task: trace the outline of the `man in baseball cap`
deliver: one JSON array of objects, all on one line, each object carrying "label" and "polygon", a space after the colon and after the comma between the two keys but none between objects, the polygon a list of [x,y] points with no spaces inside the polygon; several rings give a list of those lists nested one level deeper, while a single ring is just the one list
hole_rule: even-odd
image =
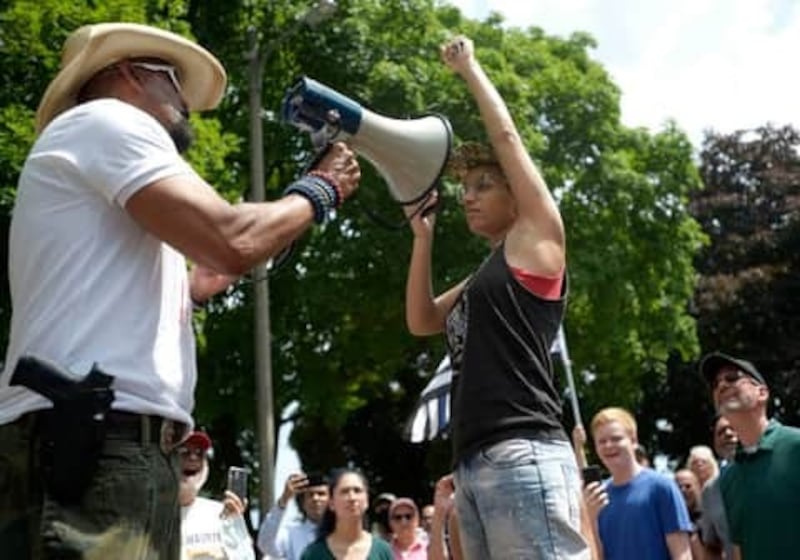
[{"label": "man in baseball cap", "polygon": [[699,370],[710,386],[715,407],[729,422],[738,435],[740,443],[733,463],[722,472],[719,482],[736,558],[789,558],[795,556],[800,546],[800,534],[797,530],[796,515],[800,508],[800,430],[783,425],[775,419],[768,419],[767,408],[770,396],[766,380],[753,363],[719,352],[714,352],[701,359]]},{"label": "man in baseball cap", "polygon": [[209,472],[209,461],[212,449],[212,441],[204,431],[196,431],[191,433],[178,449],[180,459],[181,477],[179,497],[181,509],[181,558],[188,560],[196,558],[210,558],[232,560],[254,560],[255,556],[252,544],[244,518],[246,504],[244,500],[233,492],[226,490],[223,500],[216,500],[200,496],[199,494],[207,479]]},{"label": "man in baseball cap", "polygon": [[[142,24],[111,22],[82,26],[65,39],[60,69],[45,92],[36,114],[37,137],[20,174],[9,237],[8,273],[14,315],[0,383],[0,458],[0,480],[25,492],[0,492],[0,558],[23,558],[44,548],[43,556],[82,557],[88,550],[69,535],[99,535],[116,526],[138,527],[160,560],[175,560],[179,552],[178,475],[174,451],[192,425],[193,396],[197,375],[192,306],[224,290],[241,275],[277,255],[316,223],[322,222],[357,189],[361,174],[354,153],[342,143],[335,144],[315,168],[285,189],[285,195],[277,201],[229,204],[180,156],[193,140],[188,112],[214,109],[225,91],[226,75],[221,63],[206,49],[175,33]],[[21,356],[44,357],[79,381],[95,364],[113,378],[113,400],[91,465],[73,503],[65,503],[42,485],[46,468],[35,458],[34,429],[53,404],[32,389],[8,385]],[[77,438],[69,422],[48,422],[63,428],[50,440],[60,449]],[[76,414],[92,418],[90,405]]]},{"label": "man in baseball cap", "polygon": [[749,376],[761,385],[767,385],[761,374],[751,362],[733,357],[720,352],[712,352],[703,358],[700,365],[700,370],[709,385],[713,387],[717,374],[723,369],[730,371],[737,371]]},{"label": "man in baseball cap", "polygon": [[389,508],[396,498],[395,494],[388,492],[382,492],[372,501],[372,533],[383,538],[386,542],[391,542],[391,530],[389,524],[388,512]]}]

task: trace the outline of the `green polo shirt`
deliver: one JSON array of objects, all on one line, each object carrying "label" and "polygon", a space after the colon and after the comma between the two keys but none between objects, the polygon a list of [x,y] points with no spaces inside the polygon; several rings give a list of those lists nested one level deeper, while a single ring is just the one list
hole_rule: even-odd
[{"label": "green polo shirt", "polygon": [[735,460],[721,475],[720,484],[733,542],[740,546],[744,560],[774,560],[795,558],[800,552],[800,429],[784,426],[773,418],[758,442],[757,449],[750,454],[739,447]]}]

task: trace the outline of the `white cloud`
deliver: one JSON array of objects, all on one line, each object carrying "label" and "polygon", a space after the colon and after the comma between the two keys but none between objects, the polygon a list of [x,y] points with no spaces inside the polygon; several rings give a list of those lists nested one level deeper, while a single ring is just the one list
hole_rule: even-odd
[{"label": "white cloud", "polygon": [[469,17],[484,19],[490,10],[502,13],[508,24],[518,27],[539,26],[549,34],[566,35],[578,30],[590,32],[599,42],[593,57],[604,65],[622,91],[622,116],[627,125],[659,129],[668,118],[674,118],[698,146],[704,130],[710,128],[723,132],[758,126],[767,123],[800,125],[800,73],[793,68],[793,58],[800,49],[800,12],[794,0],[672,0],[668,2],[643,2],[639,0],[539,0],[529,3],[516,0],[458,0],[451,2]]}]

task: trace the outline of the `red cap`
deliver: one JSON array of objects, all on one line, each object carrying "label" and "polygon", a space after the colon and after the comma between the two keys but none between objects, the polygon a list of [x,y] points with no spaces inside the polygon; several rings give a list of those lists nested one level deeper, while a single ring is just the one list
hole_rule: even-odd
[{"label": "red cap", "polygon": [[189,435],[183,443],[183,446],[187,446],[191,445],[199,447],[204,450],[207,450],[212,447],[212,442],[209,436],[205,432],[199,431],[195,431],[189,434]]}]

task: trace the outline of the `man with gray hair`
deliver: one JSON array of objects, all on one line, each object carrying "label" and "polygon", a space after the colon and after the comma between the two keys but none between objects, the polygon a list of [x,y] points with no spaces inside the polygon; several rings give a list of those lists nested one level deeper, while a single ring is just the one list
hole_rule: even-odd
[{"label": "man with gray hair", "polygon": [[763,559],[795,557],[800,549],[800,533],[797,529],[797,513],[800,509],[800,429],[785,426],[767,414],[770,392],[764,377],[752,363],[715,351],[701,360],[700,370],[710,387],[715,407],[729,422],[738,435],[739,443],[734,462],[720,475],[720,487],[730,529],[734,558]]}]

